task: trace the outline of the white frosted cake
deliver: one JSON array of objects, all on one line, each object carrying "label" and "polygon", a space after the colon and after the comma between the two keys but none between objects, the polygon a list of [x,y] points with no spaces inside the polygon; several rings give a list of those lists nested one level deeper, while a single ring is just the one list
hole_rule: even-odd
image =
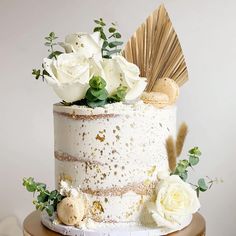
[{"label": "white frosted cake", "polygon": [[[106,24],[102,18],[95,20],[96,25],[92,34],[84,33],[73,33],[66,36],[65,41],[56,43],[57,36],[52,31],[45,39],[45,45],[49,47],[50,55],[43,60],[42,68],[32,70],[36,79],[42,78],[46,83],[50,85],[58,96],[61,102],[53,106],[54,122],[55,190],[49,191],[44,184],[37,182],[31,177],[22,181],[28,191],[38,195],[33,202],[38,210],[42,210],[42,223],[47,227],[63,235],[78,236],[138,236],[163,235],[182,229],[190,223],[192,216],[200,207],[196,192],[190,184],[186,182],[188,172],[187,168],[197,164],[199,160],[200,151],[196,148],[189,151],[189,160],[183,160],[177,163],[177,158],[181,154],[188,127],[183,123],[176,136],[176,101],[179,94],[179,88],[187,79],[187,71],[181,47],[164,6],[161,6],[158,10],[154,11],[131,38],[122,51],[120,47],[123,43],[114,23],[106,30]],[[196,191],[206,191],[207,187],[204,181],[200,180]],[[54,46],[62,46],[64,51],[55,51]]]},{"label": "white frosted cake", "polygon": [[152,197],[157,179],[157,171],[168,170],[168,163],[165,145],[165,141],[169,135],[175,135],[176,119],[176,108],[172,106],[162,109],[158,109],[150,105],[147,105],[142,102],[138,102],[131,105],[119,103],[111,104],[107,105],[103,108],[96,108],[80,107],[76,106],[68,107],[58,104],[54,105],[54,124],[55,158],[56,183],[58,187],[61,180],[68,181],[74,187],[79,187],[86,196],[91,206],[90,215],[93,220],[99,222],[139,222],[144,203]]}]

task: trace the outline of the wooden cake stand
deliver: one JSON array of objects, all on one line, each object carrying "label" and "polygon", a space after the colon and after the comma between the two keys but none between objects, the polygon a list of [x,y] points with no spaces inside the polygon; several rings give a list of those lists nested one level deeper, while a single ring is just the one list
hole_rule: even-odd
[{"label": "wooden cake stand", "polygon": [[[40,212],[35,211],[28,215],[24,221],[23,225],[24,231],[24,236],[60,236],[60,234],[54,232],[48,229],[41,224],[40,213]],[[205,236],[205,228],[206,228],[204,219],[199,213],[195,213],[193,217],[191,224],[187,227],[181,231],[170,234],[168,235],[171,236]]]}]

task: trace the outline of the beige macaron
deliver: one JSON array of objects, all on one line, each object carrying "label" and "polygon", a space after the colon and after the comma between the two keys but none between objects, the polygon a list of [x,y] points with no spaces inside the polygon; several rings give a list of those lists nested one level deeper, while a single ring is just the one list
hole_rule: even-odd
[{"label": "beige macaron", "polygon": [[166,94],[169,98],[169,105],[171,105],[175,103],[179,95],[179,87],[177,83],[172,79],[168,78],[162,78],[157,80],[152,90],[152,92],[160,92]]},{"label": "beige macaron", "polygon": [[159,92],[143,92],[142,97],[141,95],[141,99],[142,99],[144,103],[153,105],[154,106],[158,108],[162,108],[166,106],[168,106],[169,102],[169,98],[166,94]]},{"label": "beige macaron", "polygon": [[58,218],[63,224],[68,225],[79,225],[80,223],[83,219],[85,215],[86,209],[86,205],[83,197],[65,197],[57,206],[57,212]]}]

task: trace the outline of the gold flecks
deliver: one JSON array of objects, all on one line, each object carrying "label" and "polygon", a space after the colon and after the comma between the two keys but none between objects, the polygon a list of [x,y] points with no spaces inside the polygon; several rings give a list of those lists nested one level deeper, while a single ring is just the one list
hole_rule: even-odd
[{"label": "gold flecks", "polygon": [[71,184],[73,179],[72,178],[71,176],[64,173],[61,173],[59,179],[59,181],[66,181],[70,183]]},{"label": "gold flecks", "polygon": [[150,185],[151,183],[152,182],[148,179],[147,178],[144,182],[145,185]]},{"label": "gold flecks", "polygon": [[100,134],[97,134],[96,139],[96,140],[100,140],[98,141],[103,142],[105,139],[105,135],[100,136]]},{"label": "gold flecks", "polygon": [[152,166],[150,170],[147,171],[148,176],[150,176],[151,177],[155,171],[156,170],[156,166]]},{"label": "gold flecks", "polygon": [[104,211],[104,209],[101,203],[99,202],[101,201],[94,201],[92,205],[92,209],[91,210],[92,214],[96,215],[99,214],[103,213]]}]

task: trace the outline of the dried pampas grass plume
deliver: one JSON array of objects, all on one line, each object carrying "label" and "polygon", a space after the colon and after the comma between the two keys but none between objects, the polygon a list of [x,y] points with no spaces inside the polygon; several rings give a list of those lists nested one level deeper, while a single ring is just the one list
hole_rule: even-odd
[{"label": "dried pampas grass plume", "polygon": [[188,131],[188,127],[186,123],[182,123],[178,131],[176,142],[176,153],[177,157],[179,157],[182,151],[184,145],[185,139],[187,135]]},{"label": "dried pampas grass plume", "polygon": [[166,147],[168,159],[169,167],[172,173],[173,171],[174,173],[176,166],[176,160],[177,158],[176,153],[175,144],[174,140],[172,136],[169,136],[166,141]]},{"label": "dried pampas grass plume", "polygon": [[130,39],[127,43],[123,51],[123,56],[130,62],[134,63],[140,68],[141,76],[148,78],[148,84],[146,88],[146,92],[151,92],[157,80],[161,78],[167,77],[172,79],[180,86],[185,83],[188,79],[188,75],[187,68],[181,46],[178,38],[164,5],[162,5],[157,9],[155,10],[137,30]]}]

